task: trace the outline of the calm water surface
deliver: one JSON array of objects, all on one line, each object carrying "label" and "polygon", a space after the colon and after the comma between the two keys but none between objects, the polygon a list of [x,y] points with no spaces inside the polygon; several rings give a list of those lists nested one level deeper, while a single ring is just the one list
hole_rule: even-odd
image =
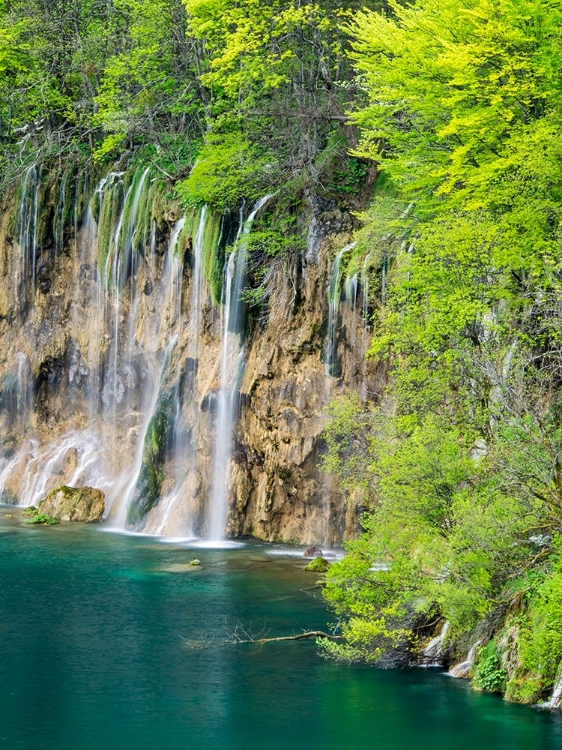
[{"label": "calm water surface", "polygon": [[[49,528],[21,527],[18,511],[0,509],[0,748],[10,750],[364,750],[562,750],[561,718],[470,691],[464,682],[433,673],[389,671],[329,664],[316,654],[314,643],[303,642],[257,645],[218,645],[215,641],[238,624],[255,633],[265,627],[274,636],[325,626],[328,616],[314,586],[314,574],[302,573],[302,559],[269,553],[270,548],[256,544],[230,550],[187,549],[141,538],[105,533],[92,527],[60,526]],[[182,568],[195,554],[203,563],[200,568]]]}]

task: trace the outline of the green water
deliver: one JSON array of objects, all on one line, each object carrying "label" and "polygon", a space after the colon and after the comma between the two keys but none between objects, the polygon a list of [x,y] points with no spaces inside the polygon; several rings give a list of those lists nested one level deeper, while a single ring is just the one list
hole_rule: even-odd
[{"label": "green water", "polygon": [[[222,551],[185,549],[140,538],[105,533],[91,527],[59,526],[50,528],[22,527],[18,518],[6,519],[6,508],[0,510],[0,630],[2,649],[0,661],[0,748],[17,750],[197,750],[342,750],[370,748],[375,750],[446,749],[542,750],[562,748],[561,718],[470,691],[464,682],[433,673],[393,671],[334,665],[317,656],[313,642],[295,642],[263,645],[219,645],[215,642],[239,623],[254,632],[269,628],[271,636],[325,625],[327,617],[314,585],[315,575],[302,572],[303,562],[299,558],[268,554],[268,547],[255,544]],[[195,555],[203,561],[201,568],[181,569]]]}]

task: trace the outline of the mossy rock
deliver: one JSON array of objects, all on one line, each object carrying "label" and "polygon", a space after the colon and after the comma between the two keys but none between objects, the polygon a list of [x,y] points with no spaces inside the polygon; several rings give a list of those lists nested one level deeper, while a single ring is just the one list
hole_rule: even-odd
[{"label": "mossy rock", "polygon": [[331,565],[329,561],[322,557],[317,557],[305,566],[304,570],[312,572],[325,572],[329,569]]},{"label": "mossy rock", "polygon": [[89,523],[102,521],[105,508],[105,495],[101,490],[88,487],[75,488],[67,486],[61,486],[48,494],[39,504],[38,513],[48,515],[57,520],[85,522]]},{"label": "mossy rock", "polygon": [[517,672],[507,683],[504,698],[509,701],[527,704],[535,704],[545,697],[545,690],[542,678],[536,675],[530,674],[525,674],[522,670]]}]

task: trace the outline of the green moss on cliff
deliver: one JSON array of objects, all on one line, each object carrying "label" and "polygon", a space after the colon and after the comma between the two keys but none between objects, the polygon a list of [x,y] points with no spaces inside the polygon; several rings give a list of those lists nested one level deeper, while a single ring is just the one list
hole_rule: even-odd
[{"label": "green moss on cliff", "polygon": [[169,432],[172,406],[170,392],[161,394],[155,412],[149,423],[144,443],[141,469],[132,500],[128,509],[126,523],[130,526],[136,526],[160,498],[162,482],[164,478],[163,464],[166,451],[166,436]]},{"label": "green moss on cliff", "polygon": [[207,211],[203,240],[203,273],[209,287],[213,303],[216,305],[220,303],[222,290],[222,268],[224,255],[220,246],[221,231],[225,217],[220,212],[212,211]]}]

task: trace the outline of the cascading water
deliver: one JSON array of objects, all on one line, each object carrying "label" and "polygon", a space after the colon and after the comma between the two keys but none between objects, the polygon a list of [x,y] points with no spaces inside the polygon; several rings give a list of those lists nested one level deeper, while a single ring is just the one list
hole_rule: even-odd
[{"label": "cascading water", "polygon": [[20,294],[20,306],[26,302],[26,292],[29,280],[31,283],[31,290],[34,295],[35,288],[37,265],[37,240],[40,179],[40,172],[34,164],[26,171],[23,182],[18,213],[18,235],[21,257],[20,272],[18,276],[18,283]]},{"label": "cascading water", "polygon": [[225,267],[220,376],[215,434],[216,438],[212,487],[209,510],[209,536],[212,541],[222,540],[226,527],[231,455],[237,394],[242,373],[244,357],[244,304],[240,297],[245,277],[248,257],[247,238],[257,213],[272,196],[268,195],[258,201],[241,227],[238,240],[238,249],[230,255]]},{"label": "cascading water", "polygon": [[554,709],[560,709],[562,702],[562,664],[558,671],[552,693],[551,698],[548,704],[548,707]]},{"label": "cascading water", "polygon": [[346,278],[344,286],[344,292],[346,301],[351,309],[351,330],[349,334],[348,341],[352,351],[356,351],[356,346],[357,328],[360,323],[358,319],[358,314],[357,303],[359,287],[359,277],[356,272],[354,275]]},{"label": "cascading water", "polygon": [[[176,379],[173,396],[173,413],[172,424],[168,440],[170,458],[173,469],[173,486],[167,491],[147,518],[143,528],[145,532],[161,536],[173,536],[190,537],[194,535],[192,506],[197,488],[196,476],[197,450],[200,412],[197,391],[196,375],[199,358],[199,350],[203,288],[203,258],[204,238],[207,207],[203,206],[199,218],[196,235],[194,240],[189,315],[185,323],[187,338],[186,382],[182,390],[180,378]],[[189,424],[184,426],[185,419],[182,407],[187,402],[190,407],[188,416]],[[174,244],[174,235],[170,243]]]},{"label": "cascading water", "polygon": [[[28,442],[14,455],[0,459],[0,497],[26,505],[35,504],[59,482],[89,484],[104,489],[114,522],[123,522],[128,492],[138,472],[138,461],[126,459],[141,454],[144,431],[160,387],[164,362],[180,326],[182,263],[175,250],[185,219],[175,224],[164,261],[156,251],[156,233],[149,203],[152,181],[149,169],[137,170],[126,189],[123,173],[111,173],[100,181],[89,202],[79,199],[78,193],[89,181],[74,179],[75,195],[70,195],[68,179],[59,184],[53,224],[53,269],[63,262],[58,251],[64,237],[63,216],[68,216],[74,222],[76,255],[74,277],[81,280],[78,286],[68,289],[72,333],[67,352],[68,361],[59,365],[67,378],[76,417],[70,419],[66,431],[45,445],[31,431]],[[17,276],[26,286],[33,281],[37,262],[37,224],[40,178],[34,166],[26,172],[18,214],[19,238],[21,249]],[[16,412],[22,420],[33,421],[33,390],[41,387],[53,388],[61,375],[47,375],[35,382],[25,353],[20,351],[14,370],[14,388],[18,395]],[[36,325],[30,308],[28,325]],[[70,212],[64,201],[74,202]],[[20,315],[28,315],[20,304]],[[81,204],[88,207],[80,213]]]},{"label": "cascading water", "polygon": [[424,667],[438,667],[442,665],[442,661],[444,650],[444,643],[450,627],[450,622],[446,621],[443,625],[438,635],[433,638],[430,641],[423,650],[420,665]]},{"label": "cascading water", "polygon": [[154,382],[152,388],[144,395],[149,401],[145,403],[142,412],[143,420],[133,463],[129,466],[125,476],[126,485],[123,489],[123,500],[119,505],[113,524],[118,528],[125,528],[128,520],[128,515],[138,484],[143,465],[144,449],[148,431],[155,414],[164,377],[171,353],[177,341],[177,336],[173,336],[163,356],[158,375]]},{"label": "cascading water", "polygon": [[469,650],[465,660],[451,667],[448,674],[457,678],[468,678],[476,656],[477,651],[482,642],[479,640],[473,644]]},{"label": "cascading water", "polygon": [[371,257],[371,253],[368,253],[363,262],[361,274],[361,283],[363,299],[362,309],[363,329],[363,342],[362,351],[364,356],[366,351],[369,326],[369,265]]},{"label": "cascading water", "polygon": [[341,282],[342,270],[341,265],[343,256],[355,246],[355,243],[350,243],[338,252],[332,264],[330,284],[328,294],[328,321],[327,344],[325,361],[326,369],[326,389],[327,397],[329,397],[331,390],[331,378],[334,374],[337,354],[337,332],[341,291]]},{"label": "cascading water", "polygon": [[[209,208],[188,211],[180,220],[165,196],[170,187],[148,168],[111,172],[98,181],[72,167],[55,180],[43,178],[37,165],[26,172],[15,223],[15,239],[22,242],[22,252],[6,253],[8,274],[21,281],[24,294],[19,305],[14,305],[20,286],[10,291],[10,312],[21,324],[22,333],[12,333],[0,384],[0,433],[8,436],[0,446],[0,498],[19,505],[37,504],[47,492],[63,484],[91,485],[105,491],[108,520],[113,525],[165,536],[202,535],[218,541],[225,534],[238,394],[246,360],[244,336],[245,307],[240,299],[248,258],[247,237],[255,217],[268,198],[258,201],[244,223],[229,215],[218,216]],[[351,279],[347,302],[341,302],[343,257],[347,247],[335,261],[330,288],[326,375],[331,390],[340,358],[349,360],[347,343],[336,363],[336,345],[346,343],[338,328],[346,329],[350,309],[359,318],[361,279]],[[281,414],[314,413],[325,400],[318,363],[312,355],[299,373],[312,396],[300,395],[300,379],[278,397],[288,406]],[[286,447],[288,467],[297,455],[313,455],[316,426]],[[220,292],[221,243],[231,243],[238,226],[237,249],[223,266],[222,306],[212,307]],[[273,459],[262,474],[281,488]],[[314,519],[306,533],[316,535],[319,502],[312,500]],[[326,517],[334,518],[330,493],[325,491]],[[335,525],[322,541],[338,537]],[[307,380],[309,366],[320,383]],[[279,493],[292,492],[287,483]]]}]

